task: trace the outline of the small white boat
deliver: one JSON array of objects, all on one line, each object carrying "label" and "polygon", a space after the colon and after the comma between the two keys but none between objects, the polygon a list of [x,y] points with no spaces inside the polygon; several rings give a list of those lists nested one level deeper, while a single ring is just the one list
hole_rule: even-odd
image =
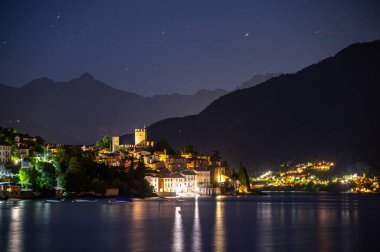
[{"label": "small white boat", "polygon": [[16,201],[21,201],[21,199],[17,198],[8,198],[7,201],[13,201],[18,202]]},{"label": "small white boat", "polygon": [[89,203],[98,201],[94,198],[88,197],[84,198],[81,198],[75,199],[71,202],[82,203]]},{"label": "small white boat", "polygon": [[61,203],[62,201],[60,198],[56,197],[52,197],[45,199],[44,202],[47,203]]}]

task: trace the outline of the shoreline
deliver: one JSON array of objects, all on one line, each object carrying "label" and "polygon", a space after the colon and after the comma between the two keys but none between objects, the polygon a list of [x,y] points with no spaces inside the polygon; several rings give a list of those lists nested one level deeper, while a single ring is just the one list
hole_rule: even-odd
[{"label": "shoreline", "polygon": [[[320,194],[329,195],[380,195],[380,192],[365,192],[367,193],[359,192],[339,192],[317,191],[260,191],[259,193],[257,192],[241,194],[231,195],[222,194],[220,195],[205,195],[183,196],[169,196],[165,197],[161,196],[139,197],[129,197],[133,200],[142,201],[157,200],[168,201],[185,199],[206,198],[219,198],[217,197],[232,198],[248,197],[259,196],[265,196],[277,194],[283,194],[290,195],[294,194],[313,195],[322,195]],[[15,202],[27,200],[34,201],[38,201],[46,199],[50,197],[10,197],[8,198],[1,198],[0,202]],[[123,196],[112,197],[90,196],[71,196],[67,197],[56,197],[65,201],[69,201],[82,198],[91,197],[97,200],[110,200],[114,199],[118,197],[125,197]]]}]

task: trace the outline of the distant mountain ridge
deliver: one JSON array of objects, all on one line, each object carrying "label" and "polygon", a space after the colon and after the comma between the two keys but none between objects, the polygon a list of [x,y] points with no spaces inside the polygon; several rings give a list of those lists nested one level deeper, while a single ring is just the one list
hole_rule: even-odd
[{"label": "distant mountain ridge", "polygon": [[218,150],[234,164],[241,160],[251,169],[262,171],[288,160],[308,160],[325,159],[337,161],[341,168],[354,169],[371,167],[379,170],[380,166],[380,119],[380,101],[378,97],[380,89],[380,41],[351,45],[335,55],[296,73],[278,76],[254,87],[238,90],[218,98],[198,115],[163,120],[148,127],[149,137],[154,140],[164,138],[176,148],[191,143],[202,152],[207,153]]},{"label": "distant mountain ridge", "polygon": [[247,81],[246,81],[237,87],[239,89],[243,89],[252,87],[262,83],[270,79],[278,76],[282,74],[283,73],[269,73],[265,74],[257,74],[253,76]]},{"label": "distant mountain ridge", "polygon": [[219,89],[211,91],[202,89],[193,95],[172,94],[168,95],[156,95],[152,97],[146,97],[113,88],[102,82],[95,79],[92,75],[86,73],[67,82],[56,82],[47,78],[36,79],[19,88],[12,88],[0,83],[0,125],[4,127],[13,127],[32,134],[40,135],[52,142],[70,144],[88,144],[93,143],[103,135],[115,135],[133,131],[134,127],[142,127],[164,118],[197,114],[211,102],[222,95],[227,94],[226,90]]}]

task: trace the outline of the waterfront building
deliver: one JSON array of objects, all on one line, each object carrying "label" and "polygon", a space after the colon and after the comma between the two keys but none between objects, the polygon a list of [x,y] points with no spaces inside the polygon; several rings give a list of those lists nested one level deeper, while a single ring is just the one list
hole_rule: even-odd
[{"label": "waterfront building", "polygon": [[162,192],[173,192],[178,193],[185,192],[185,178],[181,175],[177,173],[173,174],[165,175],[161,178],[160,177],[159,186],[159,191]]},{"label": "waterfront building", "polygon": [[195,192],[197,184],[196,185],[196,180],[197,174],[192,170],[185,170],[187,171],[182,171],[181,174],[184,177],[185,181],[185,192]]},{"label": "waterfront building", "polygon": [[13,182],[0,182],[0,198],[15,197],[17,198],[20,197],[21,187],[21,185]]},{"label": "waterfront building", "polygon": [[153,187],[153,192],[159,192],[159,183],[160,177],[156,175],[152,174],[148,174],[150,175],[145,176],[145,178],[149,184]]},{"label": "waterfront building", "polygon": [[197,181],[195,181],[199,184],[204,184],[209,185],[211,182],[210,170],[198,168],[199,169],[194,169],[194,170],[197,175]]}]

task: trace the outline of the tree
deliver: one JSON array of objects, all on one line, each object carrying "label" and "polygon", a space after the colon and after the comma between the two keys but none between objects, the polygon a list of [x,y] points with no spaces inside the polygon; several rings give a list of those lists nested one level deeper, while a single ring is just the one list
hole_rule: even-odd
[{"label": "tree", "polygon": [[243,166],[242,162],[240,162],[239,167],[239,176],[238,174],[239,181],[241,185],[247,185],[248,182],[247,181],[244,170],[244,166]]},{"label": "tree", "polygon": [[31,187],[30,176],[29,170],[31,169],[27,169],[21,168],[19,171],[19,176],[20,182],[22,185],[23,186],[29,188]]},{"label": "tree", "polygon": [[106,193],[107,187],[106,183],[104,181],[97,178],[95,178],[92,182],[92,188],[96,193],[104,195]]},{"label": "tree", "polygon": [[178,151],[180,154],[189,153],[195,155],[197,154],[197,151],[196,151],[194,146],[191,144],[189,144],[189,145],[181,147],[181,149],[180,147]]},{"label": "tree", "polygon": [[140,157],[140,159],[138,163],[137,167],[135,171],[135,176],[136,180],[140,181],[138,182],[143,182],[145,178],[145,166],[143,161]]},{"label": "tree", "polygon": [[39,168],[37,170],[38,172],[37,183],[39,191],[44,192],[49,192],[53,191],[53,190],[56,185],[55,167],[50,163],[46,162],[44,162],[39,164]]},{"label": "tree", "polygon": [[70,161],[72,157],[76,157],[79,160],[83,159],[82,158],[83,153],[82,149],[78,146],[60,146],[59,148],[58,146],[57,152],[54,158],[54,160],[60,167],[63,173],[64,172],[65,173],[68,168],[69,164]]},{"label": "tree", "polygon": [[104,136],[102,139],[102,140],[96,142],[96,147],[101,148],[110,148],[111,146],[111,140],[108,136]]},{"label": "tree", "polygon": [[68,192],[81,192],[86,182],[84,181],[81,166],[81,164],[77,157],[72,157],[69,162],[68,169],[65,174],[65,182],[66,188]]},{"label": "tree", "polygon": [[175,152],[173,148],[171,147],[166,139],[161,139],[154,145],[153,150],[154,151],[165,151],[170,155],[175,155]]},{"label": "tree", "polygon": [[221,155],[219,151],[215,150],[214,152],[213,150],[213,153],[211,157],[211,161],[216,162],[220,162],[222,158],[221,159]]},{"label": "tree", "polygon": [[130,162],[129,173],[129,177],[130,181],[133,181],[135,177],[134,172],[135,174],[134,165],[134,158],[133,155],[130,159],[131,163]]},{"label": "tree", "polygon": [[245,192],[249,190],[250,183],[248,174],[246,168],[244,167],[242,162],[240,162],[239,169],[239,181],[241,185],[243,191]]},{"label": "tree", "polygon": [[31,188],[33,190],[37,190],[37,183],[38,171],[33,167],[31,168],[21,168],[19,171],[19,176],[20,182],[23,186],[27,188]]},{"label": "tree", "polygon": [[227,160],[224,160],[222,164],[223,167],[224,165],[225,169],[225,175],[230,178],[232,178],[232,175],[231,168]]}]

